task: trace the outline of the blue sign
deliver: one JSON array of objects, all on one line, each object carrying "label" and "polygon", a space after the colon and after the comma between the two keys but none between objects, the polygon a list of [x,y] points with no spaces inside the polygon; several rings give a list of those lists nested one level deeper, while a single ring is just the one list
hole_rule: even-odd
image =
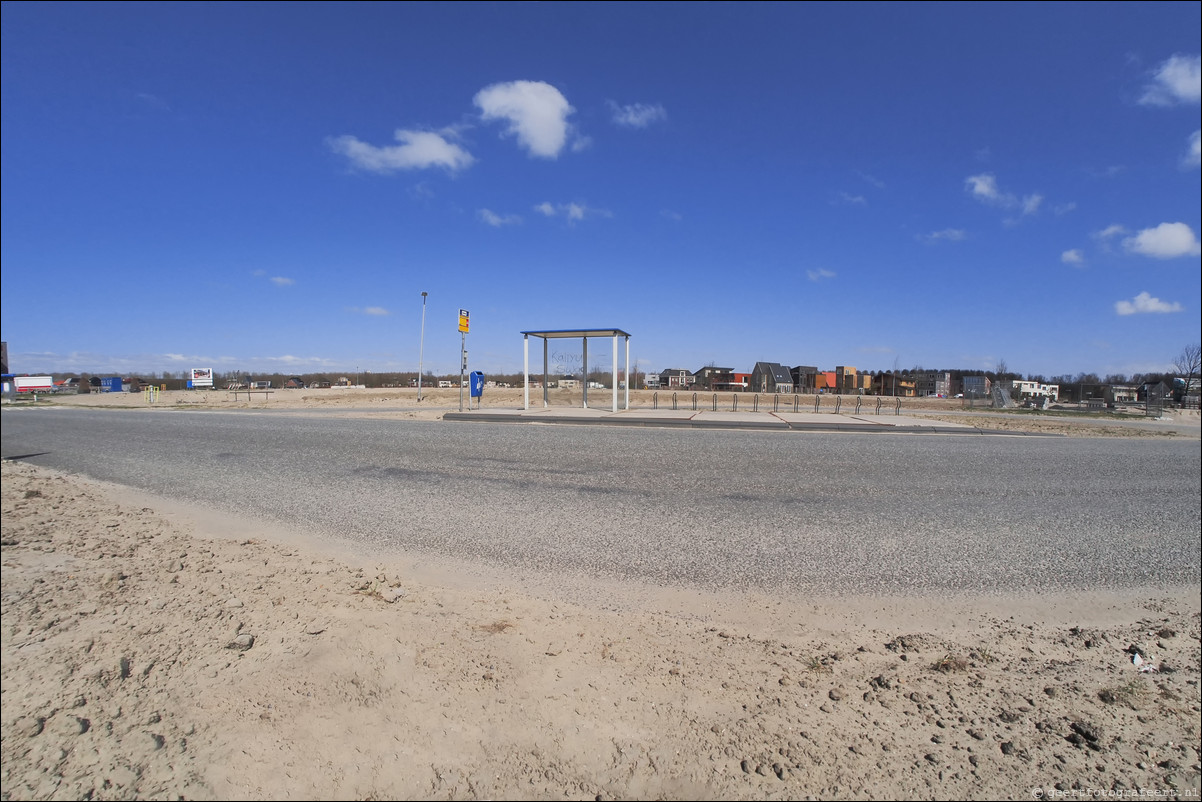
[{"label": "blue sign", "polygon": [[484,374],[480,371],[473,371],[469,373],[470,389],[470,396],[478,398],[482,396],[484,384]]}]

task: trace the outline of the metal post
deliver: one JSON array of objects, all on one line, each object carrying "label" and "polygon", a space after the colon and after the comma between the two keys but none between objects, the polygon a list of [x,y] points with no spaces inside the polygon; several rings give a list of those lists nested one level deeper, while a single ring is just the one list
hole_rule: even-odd
[{"label": "metal post", "polygon": [[524,403],[523,410],[529,410],[529,335],[525,333],[523,337],[524,355]]},{"label": "metal post", "polygon": [[[624,398],[624,409],[629,410],[629,403],[631,379],[630,366],[630,337],[624,337],[626,349],[625,359],[626,369],[626,384]],[[636,360],[635,371],[637,374],[637,362]]]},{"label": "metal post", "polygon": [[463,412],[463,387],[464,373],[466,366],[465,333],[461,332],[461,367],[459,395],[459,411]]},{"label": "metal post", "polygon": [[588,366],[587,337],[582,337],[583,347],[583,363],[582,408],[587,408],[588,374],[589,376]]},{"label": "metal post", "polygon": [[420,402],[422,399],[422,376],[423,364],[424,342],[424,324],[425,320],[427,292],[423,291],[421,294],[422,298],[422,310],[421,333],[419,348],[418,394],[416,399]]},{"label": "metal post", "polygon": [[[612,411],[617,412],[618,408],[617,404],[618,388],[618,382],[617,378],[618,370],[618,353],[617,355],[618,339],[616,334],[612,336],[612,370],[611,374],[612,392]],[[629,375],[626,378],[626,384],[629,385]]]},{"label": "metal post", "polygon": [[548,382],[548,338],[543,335],[543,356],[544,360],[543,377],[543,396],[544,408],[549,407]]}]

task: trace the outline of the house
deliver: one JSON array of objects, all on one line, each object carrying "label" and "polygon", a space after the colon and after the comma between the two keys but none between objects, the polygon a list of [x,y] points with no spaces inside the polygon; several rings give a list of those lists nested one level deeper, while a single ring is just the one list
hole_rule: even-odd
[{"label": "house", "polygon": [[950,372],[925,370],[923,371],[915,371],[912,375],[915,382],[915,388],[917,396],[927,396],[948,397],[951,393],[952,380]]},{"label": "house", "polygon": [[305,382],[299,377],[294,376],[287,379],[283,384],[283,388],[294,389],[305,389]]},{"label": "house", "polygon": [[751,375],[751,391],[761,393],[781,393],[790,394],[794,391],[791,373],[779,363],[771,362],[756,362]]},{"label": "house", "polygon": [[1059,386],[1039,383],[1034,381],[1015,380],[1011,381],[1011,392],[1023,398],[1041,399],[1045,398],[1053,401],[1059,401]]},{"label": "house", "polygon": [[694,382],[695,378],[691,371],[680,369],[668,369],[660,372],[659,377],[659,387],[666,389],[685,389],[691,386]]},{"label": "house", "polygon": [[797,366],[792,368],[790,372],[794,387],[794,391],[798,393],[812,393],[816,391],[816,378],[818,371],[816,367],[812,366]]},{"label": "house", "polygon": [[706,366],[693,373],[694,385],[700,389],[711,389],[715,390],[726,389],[733,381],[732,377],[733,369],[724,367]]},{"label": "house", "polygon": [[843,394],[863,394],[871,391],[871,376],[867,374],[860,374],[855,367],[845,366],[837,366],[835,372],[835,382],[836,392]]},{"label": "house", "polygon": [[1156,382],[1146,382],[1140,385],[1137,391],[1137,400],[1148,402],[1148,400],[1164,402],[1164,400],[1172,397],[1172,392],[1167,384],[1161,380]]},{"label": "house", "polygon": [[916,384],[912,377],[894,372],[881,372],[871,378],[871,390],[873,394],[885,396],[912,397],[916,396]]},{"label": "house", "polygon": [[1115,385],[1106,385],[1103,396],[1107,405],[1111,406],[1131,404],[1137,402],[1138,398],[1138,387],[1131,385]]}]

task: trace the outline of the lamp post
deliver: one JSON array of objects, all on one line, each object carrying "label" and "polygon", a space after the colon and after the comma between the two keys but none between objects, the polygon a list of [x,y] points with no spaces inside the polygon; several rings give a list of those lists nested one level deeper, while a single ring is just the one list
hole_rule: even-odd
[{"label": "lamp post", "polygon": [[421,292],[422,300],[422,310],[421,333],[419,348],[419,359],[418,392],[417,399],[420,403],[422,399],[422,370],[423,366],[422,362],[424,347],[424,326],[426,307],[427,292]]}]

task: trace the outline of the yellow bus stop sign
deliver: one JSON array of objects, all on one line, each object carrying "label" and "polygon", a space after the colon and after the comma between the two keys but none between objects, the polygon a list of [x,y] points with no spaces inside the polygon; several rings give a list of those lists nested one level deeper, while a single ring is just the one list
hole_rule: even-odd
[{"label": "yellow bus stop sign", "polygon": [[461,309],[459,311],[459,321],[458,328],[461,333],[469,333],[469,311]]}]

